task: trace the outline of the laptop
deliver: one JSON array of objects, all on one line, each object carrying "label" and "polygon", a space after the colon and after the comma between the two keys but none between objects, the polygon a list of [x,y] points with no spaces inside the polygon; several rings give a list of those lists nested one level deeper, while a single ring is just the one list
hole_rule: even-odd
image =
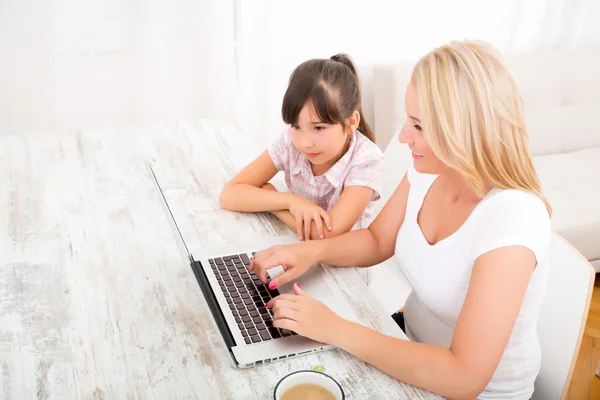
[{"label": "laptop", "polygon": [[[325,272],[320,264],[315,264],[298,279],[273,290],[269,290],[248,267],[255,252],[277,244],[299,242],[293,235],[283,240],[274,238],[266,240],[260,247],[254,246],[233,245],[219,250],[204,250],[207,254],[195,258],[189,250],[172,212],[152,166],[148,163],[154,181],[159,191],[165,207],[165,211],[179,243],[187,258],[234,364],[240,368],[247,368],[284,359],[300,356],[314,352],[332,349],[333,347],[298,335],[294,332],[273,327],[273,313],[264,306],[271,299],[281,294],[293,294],[293,283],[298,282],[303,290],[326,305],[337,314],[348,320],[358,321],[357,316],[340,292],[331,290],[323,278]],[[283,272],[283,267],[279,266],[267,271],[270,280]]]}]

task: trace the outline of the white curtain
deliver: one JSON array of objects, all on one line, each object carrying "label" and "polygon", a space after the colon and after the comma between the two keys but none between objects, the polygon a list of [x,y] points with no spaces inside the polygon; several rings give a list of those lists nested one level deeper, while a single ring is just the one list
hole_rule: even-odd
[{"label": "white curtain", "polygon": [[328,57],[339,52],[346,52],[352,56],[359,68],[363,87],[363,105],[367,119],[373,124],[372,94],[370,90],[372,66],[417,58],[429,50],[450,40],[463,39],[479,39],[491,42],[503,53],[512,53],[567,49],[585,46],[600,47],[600,2],[595,0],[452,0],[389,1],[307,0],[259,0],[251,2],[237,0],[235,4],[236,14],[236,50],[240,97],[243,101],[238,115],[241,125],[265,145],[280,133],[282,124],[280,114],[281,101],[289,75],[299,63],[314,57]]},{"label": "white curtain", "polygon": [[86,128],[203,118],[231,118],[235,115],[234,20],[233,0],[62,0],[46,1],[24,0],[0,0],[0,134],[42,131],[62,131]]}]

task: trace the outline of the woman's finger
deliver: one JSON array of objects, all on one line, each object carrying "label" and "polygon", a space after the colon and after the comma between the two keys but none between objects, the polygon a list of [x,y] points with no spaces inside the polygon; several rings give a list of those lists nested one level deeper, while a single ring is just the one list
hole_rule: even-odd
[{"label": "woman's finger", "polygon": [[249,270],[255,261],[259,261],[269,256],[275,251],[275,247],[271,247],[267,249],[266,249],[256,252],[252,258],[249,267]]},{"label": "woman's finger", "polygon": [[266,271],[287,261],[282,258],[281,252],[273,251],[268,255],[258,260],[255,259],[253,265],[253,269],[256,275],[261,281],[264,285],[267,281],[267,276]]},{"label": "woman's finger", "polygon": [[274,327],[282,329],[286,329],[297,333],[298,331],[299,324],[297,321],[290,319],[277,319],[279,320],[274,320],[273,325]]},{"label": "woman's finger", "polygon": [[[296,279],[306,271],[304,270],[300,270],[293,265],[275,278],[270,281],[268,287],[272,290],[285,284]],[[280,265],[280,263],[274,265]]]},{"label": "woman's finger", "polygon": [[287,308],[279,308],[275,310],[274,309],[273,317],[274,321],[281,319],[287,319],[291,320],[298,321],[299,314],[298,311]]},{"label": "woman's finger", "polygon": [[[292,301],[291,300],[291,299],[282,298],[277,300],[273,302],[272,309],[274,313],[278,310],[284,308],[296,311],[298,311],[298,306],[296,302]],[[267,302],[267,308],[268,306],[269,302],[268,304]]]},{"label": "woman's finger", "polygon": [[277,302],[281,301],[296,302],[298,296],[294,294],[281,294],[276,297],[271,299],[270,301],[265,304],[269,308],[274,306]]}]

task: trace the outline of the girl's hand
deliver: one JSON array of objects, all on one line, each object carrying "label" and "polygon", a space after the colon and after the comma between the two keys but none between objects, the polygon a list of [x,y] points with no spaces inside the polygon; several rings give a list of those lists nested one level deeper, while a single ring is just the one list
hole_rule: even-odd
[{"label": "girl's hand", "polygon": [[267,270],[280,265],[284,268],[285,272],[276,277],[269,283],[268,287],[272,290],[286,283],[296,279],[300,276],[316,261],[314,257],[315,252],[311,248],[311,243],[300,243],[291,245],[275,246],[265,250],[257,252],[252,259],[248,268],[251,271],[255,271],[256,276],[266,285],[267,279]]},{"label": "girl's hand", "polygon": [[332,230],[330,217],[328,213],[320,207],[308,200],[298,196],[296,196],[289,206],[290,213],[295,217],[297,233],[300,240],[310,240],[311,234],[312,222],[314,219],[320,238],[324,238],[324,230],[323,221],[330,232]]},{"label": "girl's hand", "polygon": [[341,334],[341,326],[344,320],[333,312],[326,306],[305,293],[296,282],[293,287],[296,295],[281,295],[271,300],[267,304],[268,307],[273,309],[274,321],[273,326],[278,328],[291,330],[302,336],[309,338],[322,343],[330,344],[335,336]]}]

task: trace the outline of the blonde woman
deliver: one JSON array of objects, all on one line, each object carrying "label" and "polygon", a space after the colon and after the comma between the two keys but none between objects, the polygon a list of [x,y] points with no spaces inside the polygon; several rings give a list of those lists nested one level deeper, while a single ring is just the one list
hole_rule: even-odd
[{"label": "blonde woman", "polygon": [[276,327],[288,329],[310,338],[337,346],[402,381],[451,398],[530,399],[541,363],[537,329],[538,316],[547,281],[551,240],[550,207],[543,195],[529,154],[521,99],[512,76],[490,47],[480,42],[456,42],[434,49],[417,63],[405,95],[407,120],[398,138],[412,150],[414,162],[377,218],[369,227],[329,239],[273,248],[257,253],[250,267],[266,283],[266,270],[278,265],[285,265],[286,271],[273,280],[278,286],[294,280],[316,262],[352,267],[368,267],[393,257],[414,288],[405,305],[404,314],[393,316],[404,328],[411,341],[395,339],[342,319],[294,285],[296,295],[282,295],[267,304],[273,309]]}]

